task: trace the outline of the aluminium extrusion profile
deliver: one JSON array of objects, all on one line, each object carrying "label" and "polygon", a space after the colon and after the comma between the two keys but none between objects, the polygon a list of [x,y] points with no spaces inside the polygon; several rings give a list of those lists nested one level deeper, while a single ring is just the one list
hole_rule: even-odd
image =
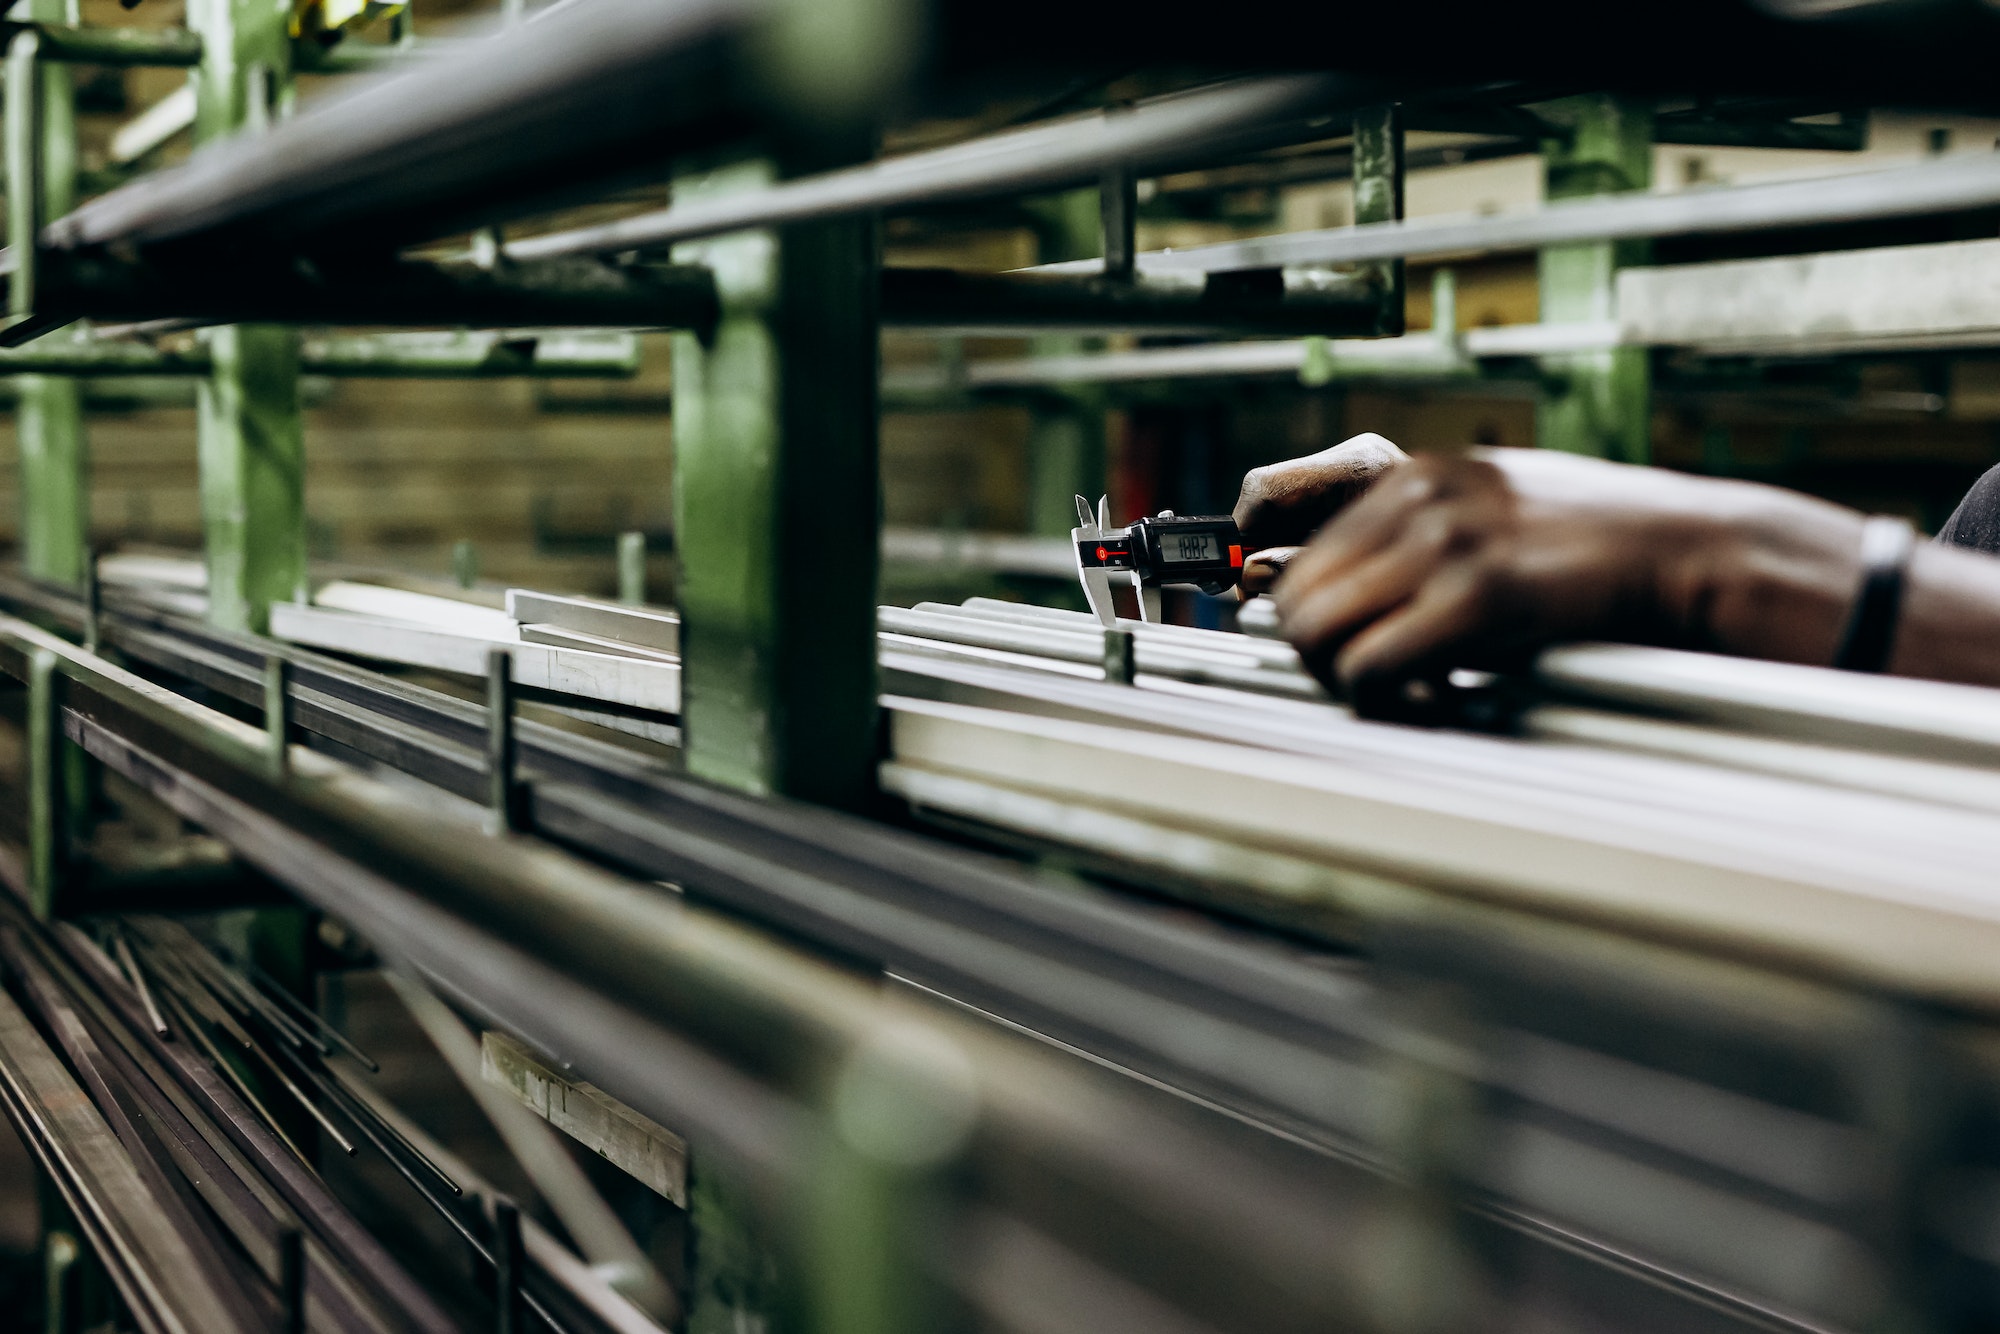
[{"label": "aluminium extrusion profile", "polygon": [[[1711,1240],[1705,1251],[1697,1234],[1675,1232],[1671,1249],[1677,1254],[1688,1250],[1736,1277],[1757,1277],[1765,1243],[1775,1247],[1838,1248],[1842,1242],[1813,1221],[1766,1208],[1761,1214],[1752,1204],[1710,1190],[1703,1197],[1702,1215],[1715,1224],[1701,1232]],[[1597,1167],[1584,1146],[1544,1135],[1532,1163],[1502,1180],[1509,1188],[1528,1199],[1559,1200],[1566,1180]],[[566,820],[583,820],[582,828],[615,829],[624,817],[602,799],[568,804]],[[1737,1235],[1738,1223],[1755,1219],[1760,1246],[1737,1249],[1719,1257],[1713,1242],[1717,1236]],[[694,829],[688,828],[661,846],[671,855],[700,861],[709,856]],[[991,936],[982,936],[971,942],[971,953],[963,956],[987,968],[1006,958],[995,951]],[[1238,1061],[1263,1045],[1239,1040],[1202,1046],[1214,1052],[1228,1051]],[[1809,1284],[1779,1288],[1780,1295],[1831,1300]],[[1190,1035],[1185,1013],[1176,1009],[1168,1018],[1178,1018],[1172,1026],[1184,1045]],[[808,896],[815,911],[823,913],[835,906],[822,888]],[[1723,1153],[1729,1146],[1724,1142],[1712,1147],[1698,1137],[1693,1145],[1706,1153]],[[1121,1010],[1100,1005],[1091,1008],[1100,1023]],[[1286,1059],[1276,1066],[1292,1071],[1295,1078],[1302,1070],[1295,1060]],[[863,920],[843,911],[838,918],[849,923]],[[1068,901],[1072,896],[1056,893],[1050,904]],[[1733,1114],[1723,1118],[1723,1124],[1734,1125],[1741,1119]],[[711,883],[712,870],[694,881]],[[1698,1118],[1705,1126],[1714,1120],[1710,1115]],[[1045,982],[1051,976],[1045,969],[1039,974]],[[1573,1199],[1568,1206],[1573,1213],[1577,1206]],[[1332,1110],[1323,1103],[1314,1104],[1324,1110]]]},{"label": "aluminium extrusion profile", "polygon": [[[1956,855],[1924,854],[1925,839],[1890,833],[1897,850],[1855,840],[1857,821],[1909,821],[1919,813],[1913,803],[1792,786],[1803,814],[1826,812],[1816,839],[1783,824],[1693,837],[1681,819],[1613,803],[1602,779],[1580,772],[1559,800],[1540,795],[1520,773],[1489,785],[1443,781],[1444,771],[1388,756],[1388,764],[1353,766],[1211,741],[950,704],[897,700],[891,709],[891,755],[896,763],[1226,833],[1231,838],[1542,911],[1617,921],[1729,949],[1759,954],[1985,1010],[2000,1009],[1988,962],[2000,943],[2000,912],[1980,850],[1991,844],[1992,820],[1973,812],[1928,814]],[[1783,783],[1740,776],[1737,802],[1782,791]],[[1823,825],[1830,821],[1850,833],[1849,846]],[[1674,766],[1656,761],[1647,771],[1671,776]]]},{"label": "aluminium extrusion profile", "polygon": [[[406,622],[283,602],[272,607],[271,634],[286,641],[364,657],[374,657],[455,673],[485,676],[487,651],[497,642],[484,637],[434,630]],[[516,641],[503,645],[514,661],[514,681],[522,687],[579,696],[638,709],[677,715],[681,702],[679,664]]]},{"label": "aluminium extrusion profile", "polygon": [[[1754,1256],[1763,1253],[1757,1247],[1718,1255],[1713,1243],[1717,1237],[1743,1235],[1737,1230],[1742,1223],[1755,1220],[1759,1243],[1790,1249],[1795,1255],[1802,1246],[1825,1256],[1837,1252],[1843,1243],[1809,1221],[1767,1209],[1759,1214],[1754,1207],[1746,1213],[1738,1201],[1709,1188],[1694,1193],[1701,1200],[1700,1216],[1709,1222],[1695,1234],[1677,1232],[1667,1239],[1674,1254],[1692,1254],[1730,1274],[1754,1279],[1762,1272]],[[1591,1157],[1587,1151],[1578,1158],[1579,1146],[1550,1139],[1543,1133],[1531,1163],[1496,1182],[1525,1200],[1561,1201],[1568,1182],[1618,1168],[1618,1164]],[[561,803],[562,821],[576,822],[575,833],[596,829],[601,834],[615,834],[610,844],[597,835],[590,839],[602,847],[614,844],[617,837],[630,838],[636,829],[618,809],[618,803],[608,803],[599,796],[578,794],[581,799],[572,800],[558,789],[539,794]],[[805,834],[810,838],[810,826],[816,823],[844,827],[837,817],[817,814],[783,812],[758,803],[731,798],[726,794],[705,794],[700,802],[719,809],[741,808],[753,813],[756,819],[771,822],[771,837],[758,840],[752,845],[767,848],[791,835]],[[1783,1165],[1759,1166],[1755,1156],[1746,1164],[1735,1131],[1712,1143],[1698,1133],[1692,1141],[1676,1140],[1680,1152],[1695,1151],[1742,1170],[1746,1166],[1768,1175]],[[1644,1129],[1644,1107],[1619,1109],[1600,1105],[1590,1112],[1592,1117],[1616,1116],[1631,1131],[1643,1130],[1653,1137],[1682,1133],[1693,1127],[1683,1118],[1671,1124]],[[662,856],[701,859],[709,856],[695,827],[676,820],[678,832],[657,845]],[[1694,1121],[1706,1125],[1721,1117],[1720,1123],[1738,1127],[1744,1112],[1753,1113],[1746,1131],[1756,1124],[1771,1125],[1771,1118],[1723,1098],[1713,1111],[1694,1117]],[[1560,1086],[1530,1085],[1539,1097],[1559,1096],[1559,1103],[1574,1112],[1576,1094],[1588,1091],[1578,1085],[1565,1093]],[[1787,1189],[1820,1192],[1838,1188],[1838,1184],[1817,1183],[1820,1178],[1779,1176],[1773,1182],[1789,1182]],[[1556,1072],[1549,1059],[1574,1065],[1574,1057],[1550,1052],[1547,1060],[1538,1057],[1534,1068],[1550,1074]],[[825,912],[831,905],[818,893],[807,898],[814,911]],[[1809,1287],[1781,1287],[1780,1295],[1815,1296]],[[1679,1107],[1690,1106],[1686,1098],[1696,1096],[1700,1091],[1681,1087]],[[899,873],[907,874],[914,869],[908,856],[895,863]],[[976,958],[990,961],[994,954],[989,944],[976,951]],[[844,911],[837,916],[850,925],[864,920]],[[1109,1012],[1099,1005],[1091,1012],[1101,1020]],[[711,883],[713,869],[694,879]],[[794,819],[804,822],[806,828],[786,828]],[[1589,1214],[1614,1220],[1619,1216],[1615,1207],[1609,1215]],[[985,894],[979,885],[966,885],[961,888]],[[737,844],[733,838],[717,845],[719,849]],[[1591,1206],[1600,1210],[1608,1202],[1600,1198]],[[1570,1196],[1568,1207],[1574,1211],[1579,1204]],[[1565,1077],[1562,1086],[1574,1085],[1575,1080]],[[1734,1159],[1728,1156],[1734,1144],[1738,1150]],[[1070,895],[1058,895],[1058,900],[1069,901]],[[832,846],[827,852],[839,856]],[[1580,1079],[1585,1071],[1573,1072]],[[1821,1300],[1834,1300],[1819,1293]],[[1706,1250],[1701,1237],[1707,1237]]]},{"label": "aluminium extrusion profile", "polygon": [[680,620],[677,612],[591,598],[551,594],[511,587],[506,593],[506,613],[524,626],[543,625],[671,655],[679,650]]}]

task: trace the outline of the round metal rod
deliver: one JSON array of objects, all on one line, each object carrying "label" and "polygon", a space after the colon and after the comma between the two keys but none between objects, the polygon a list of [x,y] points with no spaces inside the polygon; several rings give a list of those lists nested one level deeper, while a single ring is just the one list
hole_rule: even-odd
[{"label": "round metal rod", "polygon": [[[1813,179],[1696,190],[1664,195],[1634,194],[1551,206],[1531,213],[1485,217],[1454,215],[1285,234],[1139,255],[1136,268],[1142,273],[1209,272],[1527,250],[1577,242],[1724,233],[1950,213],[2000,205],[2000,157],[1967,154],[1909,166]],[[1093,259],[1038,266],[1034,273],[1097,273],[1103,262]]]},{"label": "round metal rod", "polygon": [[1112,167],[1136,171],[1199,157],[1259,126],[1338,103],[1349,84],[1337,77],[1304,75],[1243,81],[1155,100],[1141,106],[1066,119],[779,184],[740,195],[701,199],[614,222],[510,242],[504,252],[515,260],[616,252],[745,229],[901,207],[1057,188],[1090,180]]}]

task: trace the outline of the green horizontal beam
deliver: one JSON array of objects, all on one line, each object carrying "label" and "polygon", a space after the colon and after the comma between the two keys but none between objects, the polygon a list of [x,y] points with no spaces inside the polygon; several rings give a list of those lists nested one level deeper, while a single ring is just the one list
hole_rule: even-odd
[{"label": "green horizontal beam", "polygon": [[41,60],[114,66],[192,67],[200,64],[203,48],[202,38],[194,32],[177,29],[101,28],[47,23],[10,25],[16,29],[29,27],[39,34]]},{"label": "green horizontal beam", "polygon": [[[640,359],[636,339],[472,333],[447,336],[371,335],[306,338],[301,347],[301,373],[344,378],[466,379],[483,378],[625,378],[637,374]],[[0,349],[0,374],[55,374],[77,376],[205,376],[213,367],[213,358],[205,345],[170,351],[140,342],[87,341],[55,336],[17,348]]]}]

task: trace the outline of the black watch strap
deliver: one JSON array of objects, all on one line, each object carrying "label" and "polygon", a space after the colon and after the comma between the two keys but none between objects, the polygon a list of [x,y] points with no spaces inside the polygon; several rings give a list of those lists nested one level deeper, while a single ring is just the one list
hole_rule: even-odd
[{"label": "black watch strap", "polygon": [[1861,545],[1862,570],[1857,594],[1832,665],[1843,670],[1876,673],[1886,670],[1892,654],[1899,621],[1907,567],[1917,539],[1913,526],[1901,518],[1874,515],[1865,522]]}]

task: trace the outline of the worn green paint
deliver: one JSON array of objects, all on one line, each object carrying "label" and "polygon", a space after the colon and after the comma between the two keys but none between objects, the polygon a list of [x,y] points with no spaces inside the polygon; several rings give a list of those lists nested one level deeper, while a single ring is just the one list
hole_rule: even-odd
[{"label": "worn green paint", "polygon": [[[1075,495],[1095,498],[1107,489],[1107,395],[1100,385],[1078,384],[1052,387],[1032,400],[1028,455],[1028,522],[1033,533],[1067,537],[1076,522]],[[1035,222],[1039,262],[1058,262],[1097,257],[1104,253],[1099,188],[1085,188],[1034,201],[1030,210]],[[1032,338],[1029,351],[1036,356],[1068,356],[1101,349],[1103,340],[1068,334],[1048,334]]]},{"label": "worn green paint", "polygon": [[[714,268],[722,313],[712,339],[675,337],[675,498],[683,663],[683,754],[690,773],[740,789],[860,809],[872,799],[877,746],[875,615],[879,558],[878,338],[879,244],[875,223],[862,218],[732,235],[679,247],[678,257]],[[677,183],[680,198],[753,187],[773,174],[766,163],[740,164]]]},{"label": "worn green paint", "polygon": [[211,621],[227,629],[263,633],[272,602],[302,599],[306,590],[306,531],[304,507],[302,427],[298,391],[298,344],[292,331],[272,326],[229,326],[212,330],[208,341],[215,367],[198,386],[198,457]]},{"label": "worn green paint", "polygon": [[[861,809],[872,801],[877,756],[875,611],[879,569],[879,241],[873,220],[845,220],[721,237],[677,248],[678,260],[708,264],[715,273],[722,315],[710,340],[679,334],[674,343],[675,526],[683,676],[682,755],[691,774],[741,790]],[[692,1241],[688,1328],[694,1334],[791,1327],[789,1290],[776,1258],[778,1242],[759,1225],[747,1196],[716,1175],[714,1163],[697,1153],[688,1164]],[[736,165],[676,182],[680,199],[756,187],[776,174],[770,163]]]},{"label": "worn green paint", "polygon": [[[303,597],[307,583],[302,424],[298,387],[300,357],[298,333],[282,326],[242,325],[210,330],[211,369],[198,394],[198,451],[211,621],[230,630],[265,631],[271,602]],[[291,92],[290,43],[286,33],[287,9],[263,0],[190,0],[188,25],[202,37],[202,60],[197,72],[196,139],[205,142],[260,127],[289,107]]]},{"label": "worn green paint", "polygon": [[[1644,348],[1622,348],[1545,359],[1546,385],[1537,409],[1537,439],[1540,446],[1637,463],[1650,457],[1650,365]],[[1540,109],[1548,120],[1568,128],[1567,137],[1544,140],[1545,194],[1550,201],[1645,189],[1651,184],[1652,112],[1649,104],[1590,94],[1547,104]],[[1619,268],[1646,260],[1645,242],[1588,242],[1544,250],[1539,259],[1540,317],[1543,323],[1590,322],[1615,319],[1615,278]]]},{"label": "worn green paint", "polygon": [[[83,578],[89,521],[88,457],[80,386],[72,379],[37,374],[16,377],[16,428],[21,470],[21,562],[27,574],[74,584]],[[22,255],[44,222],[68,212],[75,203],[78,162],[73,85],[68,67],[45,60],[40,37],[25,33],[15,37],[8,64],[7,137],[9,243]],[[42,24],[75,25],[76,0],[31,0],[28,17]],[[34,309],[33,264],[10,292],[10,313],[23,316]]]},{"label": "worn green paint", "polygon": [[[1404,132],[1400,108],[1396,104],[1363,109],[1353,117],[1353,171],[1354,221],[1358,224],[1398,221],[1405,215]],[[1401,335],[1405,327],[1405,264],[1400,258],[1373,262],[1361,267],[1373,280],[1381,296],[1377,332],[1385,336]]]}]

